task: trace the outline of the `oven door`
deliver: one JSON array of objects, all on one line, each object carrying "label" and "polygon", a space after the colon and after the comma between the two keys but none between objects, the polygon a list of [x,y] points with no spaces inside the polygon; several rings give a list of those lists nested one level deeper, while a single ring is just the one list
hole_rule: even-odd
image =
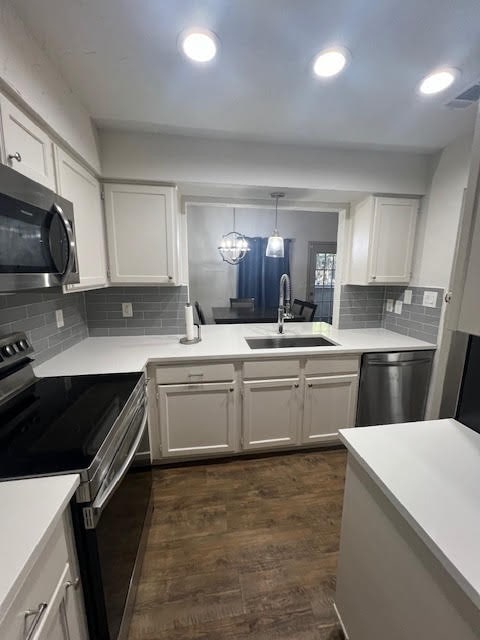
[{"label": "oven door", "polygon": [[147,429],[147,408],[143,403],[132,421],[110,470],[95,499],[89,506],[73,505],[76,515],[75,524],[79,557],[90,636],[96,640],[118,640],[127,636],[151,513],[151,470],[142,465],[138,466],[135,460],[143,437]]},{"label": "oven door", "polygon": [[79,281],[73,223],[73,207],[71,203],[58,197],[52,192],[20,175],[4,175],[5,170],[17,174],[6,167],[0,167],[0,291],[15,291],[19,289],[47,287],[74,283]]}]

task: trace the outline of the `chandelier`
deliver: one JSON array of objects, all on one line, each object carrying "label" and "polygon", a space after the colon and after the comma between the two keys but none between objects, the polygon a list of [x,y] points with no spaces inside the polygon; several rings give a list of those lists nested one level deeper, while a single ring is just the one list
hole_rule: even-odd
[{"label": "chandelier", "polygon": [[227,262],[228,264],[235,265],[239,264],[246,256],[250,248],[244,235],[235,230],[235,224],[236,212],[234,207],[233,210],[233,231],[230,232],[222,236],[218,249],[223,261]]}]

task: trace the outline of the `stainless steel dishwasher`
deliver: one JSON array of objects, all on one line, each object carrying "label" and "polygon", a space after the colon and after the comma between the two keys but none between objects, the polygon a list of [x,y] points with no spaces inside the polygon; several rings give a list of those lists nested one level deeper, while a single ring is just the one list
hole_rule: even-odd
[{"label": "stainless steel dishwasher", "polygon": [[356,426],[365,426],[415,421],[424,419],[425,410],[434,351],[421,351],[386,353],[368,353],[363,355],[360,378]]}]

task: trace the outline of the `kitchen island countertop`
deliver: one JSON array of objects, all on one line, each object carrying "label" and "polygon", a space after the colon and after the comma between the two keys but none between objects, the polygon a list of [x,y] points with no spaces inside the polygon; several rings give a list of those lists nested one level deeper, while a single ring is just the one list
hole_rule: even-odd
[{"label": "kitchen island countertop", "polygon": [[349,452],[412,528],[446,570],[476,606],[480,608],[480,554],[479,549],[480,515],[480,434],[470,429],[453,419],[443,419],[420,422],[347,429],[340,429],[339,434]]}]

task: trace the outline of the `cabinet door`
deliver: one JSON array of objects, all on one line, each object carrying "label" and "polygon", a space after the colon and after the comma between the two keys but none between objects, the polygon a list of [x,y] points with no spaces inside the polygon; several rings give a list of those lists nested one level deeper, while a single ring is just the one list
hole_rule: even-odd
[{"label": "cabinet door", "polygon": [[266,448],[278,446],[293,445],[298,443],[298,436],[299,420],[301,409],[299,398],[299,379],[294,378],[290,379],[249,381],[243,383],[243,449],[249,449]]},{"label": "cabinet door", "polygon": [[113,184],[105,185],[105,203],[110,274],[110,280],[114,283],[159,284],[176,284],[178,279],[178,236],[175,200],[175,189],[171,187]]},{"label": "cabinet door", "polygon": [[55,191],[55,180],[53,156],[53,145],[49,136],[24,113],[4,97],[0,96],[2,126],[5,146],[5,154],[8,165],[19,172]]},{"label": "cabinet door", "polygon": [[[75,588],[73,583],[69,564],[67,563],[49,602],[48,602],[43,614],[38,619],[38,624],[31,640],[82,640],[85,638],[84,629],[80,626],[76,617],[71,615],[72,608],[70,603],[75,596]],[[33,615],[31,624],[34,624],[35,619]]]},{"label": "cabinet door", "polygon": [[382,198],[375,198],[375,205],[373,231],[370,254],[369,283],[407,283],[411,277],[412,261],[415,230],[419,204],[417,199]]},{"label": "cabinet door", "polygon": [[74,208],[75,231],[80,275],[80,284],[66,285],[66,290],[89,289],[107,286],[107,263],[105,230],[100,185],[97,179],[61,149],[57,147],[55,151],[59,194],[73,202]]},{"label": "cabinet door", "polygon": [[158,387],[159,409],[163,456],[200,455],[206,453],[222,453],[235,450],[237,439],[237,417],[235,384],[229,383],[162,385]]},{"label": "cabinet door", "polygon": [[316,441],[337,441],[338,437],[337,429],[354,426],[357,399],[358,375],[339,375],[306,379],[304,403],[304,415],[302,435],[302,442],[306,444]]}]

